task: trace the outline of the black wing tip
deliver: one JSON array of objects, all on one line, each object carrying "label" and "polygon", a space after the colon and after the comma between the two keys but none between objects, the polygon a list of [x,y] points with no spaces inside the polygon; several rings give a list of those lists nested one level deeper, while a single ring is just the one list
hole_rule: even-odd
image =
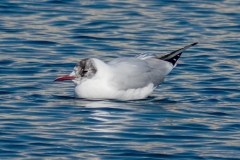
[{"label": "black wing tip", "polygon": [[[180,57],[183,51],[190,47],[195,45],[199,43],[197,42],[195,42],[185,47],[174,51],[169,54],[166,55],[159,58],[160,59],[165,60],[163,61],[167,61],[173,64],[174,67]],[[175,56],[172,56],[173,55]]]},{"label": "black wing tip", "polygon": [[195,42],[190,45],[193,46],[199,43],[197,42]]},{"label": "black wing tip", "polygon": [[173,57],[167,60],[164,60],[171,63],[172,63],[173,66],[175,66],[175,65],[180,57],[181,57],[182,52],[180,52],[180,53]]}]

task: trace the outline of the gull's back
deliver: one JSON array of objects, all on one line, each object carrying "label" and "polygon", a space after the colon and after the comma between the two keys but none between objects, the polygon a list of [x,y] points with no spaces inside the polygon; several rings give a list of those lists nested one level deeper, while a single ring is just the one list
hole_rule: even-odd
[{"label": "gull's back", "polygon": [[145,87],[149,85],[149,84],[153,84],[153,88],[154,88],[162,83],[166,75],[172,70],[173,66],[171,63],[155,58],[157,57],[149,56],[150,57],[145,57],[123,58],[117,58],[107,64],[112,68],[114,74],[112,84],[116,87],[121,90],[136,89]]}]

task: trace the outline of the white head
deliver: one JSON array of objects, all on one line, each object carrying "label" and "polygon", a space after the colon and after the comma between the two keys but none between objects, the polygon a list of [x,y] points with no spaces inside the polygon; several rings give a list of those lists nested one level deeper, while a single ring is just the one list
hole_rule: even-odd
[{"label": "white head", "polygon": [[65,75],[57,78],[53,81],[58,81],[71,80],[77,85],[88,79],[89,79],[93,78],[96,74],[98,70],[97,69],[95,62],[94,64],[94,59],[88,58],[86,58],[77,63],[77,64],[74,68],[73,72],[68,75]]}]

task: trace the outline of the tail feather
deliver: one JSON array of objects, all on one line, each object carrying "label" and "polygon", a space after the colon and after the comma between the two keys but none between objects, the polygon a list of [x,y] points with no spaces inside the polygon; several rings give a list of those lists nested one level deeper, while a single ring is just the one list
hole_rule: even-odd
[{"label": "tail feather", "polygon": [[166,55],[157,57],[157,58],[162,60],[167,61],[173,64],[173,66],[176,66],[176,64],[181,55],[183,51],[197,44],[199,42],[195,42],[195,43],[189,45],[184,47],[184,48],[179,49],[172,52]]}]

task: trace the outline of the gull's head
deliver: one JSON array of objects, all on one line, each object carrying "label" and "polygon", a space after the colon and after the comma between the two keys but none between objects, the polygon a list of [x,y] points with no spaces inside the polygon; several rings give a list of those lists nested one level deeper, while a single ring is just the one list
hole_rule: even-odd
[{"label": "gull's head", "polygon": [[97,71],[96,64],[94,63],[94,59],[88,58],[86,58],[77,63],[77,65],[75,66],[73,71],[68,75],[64,75],[57,78],[53,81],[58,81],[71,80],[77,85],[86,80],[89,79],[93,78],[96,75]]}]

